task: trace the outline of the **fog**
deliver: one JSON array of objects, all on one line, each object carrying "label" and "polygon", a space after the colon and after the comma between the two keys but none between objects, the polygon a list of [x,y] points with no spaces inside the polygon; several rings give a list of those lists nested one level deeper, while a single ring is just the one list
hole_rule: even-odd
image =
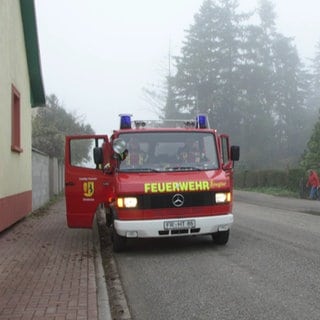
[{"label": "fog", "polygon": [[[172,55],[179,55],[186,31],[193,22],[194,14],[198,12],[203,0],[164,0],[160,1],[140,0],[133,1],[77,0],[35,0],[43,78],[46,94],[55,94],[67,111],[76,113],[85,123],[89,123],[97,133],[109,133],[118,127],[118,113],[132,113],[135,119],[156,119],[157,115],[145,98],[143,87],[158,86],[163,81],[167,71],[169,50]],[[308,59],[313,57],[316,43],[320,40],[319,17],[319,0],[292,1],[288,0],[277,0],[275,4],[277,30],[286,36],[293,37],[300,56],[304,62],[308,63]],[[239,0],[240,8],[245,11],[252,10],[257,6],[257,1]]]}]

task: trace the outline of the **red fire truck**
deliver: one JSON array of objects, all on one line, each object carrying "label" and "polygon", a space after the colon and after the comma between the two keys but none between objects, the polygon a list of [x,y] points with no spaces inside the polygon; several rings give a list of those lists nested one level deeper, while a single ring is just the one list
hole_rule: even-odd
[{"label": "red fire truck", "polygon": [[65,186],[67,221],[69,228],[91,228],[97,208],[103,206],[106,210],[106,221],[111,230],[114,252],[125,249],[126,241],[131,238],[143,238],[211,235],[216,244],[225,245],[228,241],[230,228],[233,222],[232,206],[234,161],[239,160],[239,146],[229,146],[229,136],[219,133],[214,129],[209,128],[207,116],[198,115],[195,120],[185,121],[180,125],[177,120],[169,121],[133,121],[131,115],[120,115],[120,130],[114,130],[110,138],[106,135],[67,136],[65,151]]}]

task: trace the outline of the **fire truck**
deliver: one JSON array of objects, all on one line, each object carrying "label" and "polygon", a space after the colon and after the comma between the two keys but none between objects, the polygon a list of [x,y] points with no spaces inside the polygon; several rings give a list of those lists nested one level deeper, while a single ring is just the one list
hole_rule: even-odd
[{"label": "fire truck", "polygon": [[229,239],[230,228],[234,219],[232,212],[233,196],[233,179],[234,161],[239,160],[240,146],[231,146],[228,135],[218,133],[216,129],[211,129],[206,115],[197,115],[194,120],[184,120],[181,124],[179,120],[147,121],[133,121],[132,115],[120,115],[120,128],[110,135],[87,135],[67,136],[65,147],[65,187],[67,222],[69,228],[91,228],[98,208],[105,208],[106,222],[110,228],[114,252],[125,250],[128,239],[137,238],[158,238],[203,235],[210,235],[216,245],[226,245]]}]

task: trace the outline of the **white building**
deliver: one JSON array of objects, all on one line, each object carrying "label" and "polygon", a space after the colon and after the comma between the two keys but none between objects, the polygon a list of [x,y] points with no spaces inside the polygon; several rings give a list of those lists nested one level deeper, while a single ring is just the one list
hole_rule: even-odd
[{"label": "white building", "polygon": [[31,137],[32,133],[31,120],[31,108],[45,104],[45,96],[41,72],[40,60],[36,22],[34,0],[0,0],[0,7],[0,133],[0,148],[1,152],[0,163],[0,232],[31,212],[32,208],[32,146]]}]

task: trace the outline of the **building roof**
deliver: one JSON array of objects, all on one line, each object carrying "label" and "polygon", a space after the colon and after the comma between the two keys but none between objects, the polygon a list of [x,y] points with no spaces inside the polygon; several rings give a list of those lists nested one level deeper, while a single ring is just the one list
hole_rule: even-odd
[{"label": "building roof", "polygon": [[34,0],[20,0],[20,4],[23,27],[24,34],[28,68],[30,84],[31,107],[44,106],[45,104],[45,94],[42,77],[41,69],[40,54],[39,50],[37,29],[35,9]]}]

